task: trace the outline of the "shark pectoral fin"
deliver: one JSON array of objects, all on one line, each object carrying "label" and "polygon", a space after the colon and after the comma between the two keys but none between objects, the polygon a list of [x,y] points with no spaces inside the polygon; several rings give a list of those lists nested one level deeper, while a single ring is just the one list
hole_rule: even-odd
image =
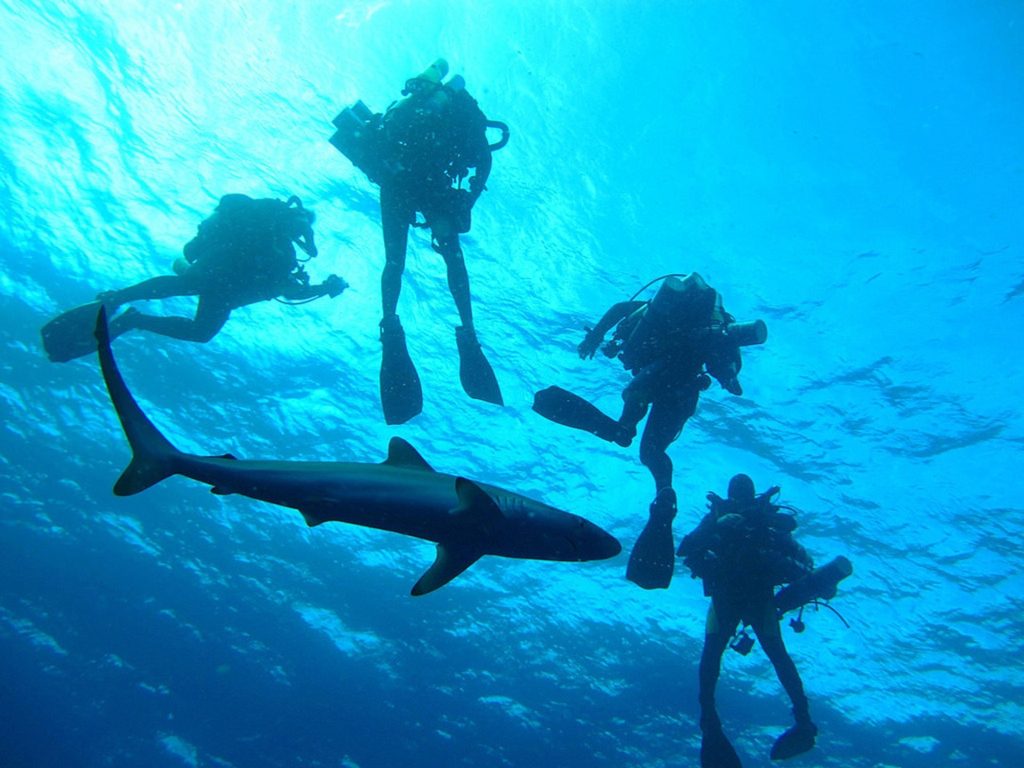
[{"label": "shark pectoral fin", "polygon": [[435,591],[449,582],[467,569],[484,554],[480,550],[463,544],[438,543],[436,558],[433,564],[421,577],[411,590],[411,596],[420,596]]},{"label": "shark pectoral fin", "polygon": [[399,437],[394,437],[389,441],[388,455],[383,464],[413,469],[420,469],[431,472],[435,471],[411,444]]},{"label": "shark pectoral fin", "polygon": [[459,504],[451,512],[456,515],[466,515],[480,524],[487,525],[500,521],[503,517],[501,510],[494,499],[476,483],[463,477],[456,477],[456,492]]}]

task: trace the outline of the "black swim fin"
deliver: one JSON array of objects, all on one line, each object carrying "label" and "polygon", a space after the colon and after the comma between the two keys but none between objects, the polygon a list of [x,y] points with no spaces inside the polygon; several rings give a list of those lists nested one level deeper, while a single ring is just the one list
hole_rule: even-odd
[{"label": "black swim fin", "polygon": [[473,330],[460,326],[456,330],[456,338],[460,362],[460,381],[464,390],[471,398],[499,405],[504,405],[498,382],[491,366],[485,356]]},{"label": "black swim fin", "polygon": [[94,332],[100,302],[96,301],[80,306],[62,313],[42,327],[41,332],[44,349],[49,359],[54,362],[66,362],[96,352],[97,344]]},{"label": "black swim fin", "polygon": [[423,407],[422,388],[418,374],[407,349],[404,331],[397,315],[390,315],[381,321],[382,360],[380,372],[380,397],[386,423],[391,425],[402,424],[419,414]]},{"label": "black swim fin", "polygon": [[809,720],[800,721],[779,736],[773,745],[770,754],[771,760],[785,760],[803,754],[814,747],[818,728]]},{"label": "black swim fin", "polygon": [[734,748],[719,726],[706,730],[702,737],[700,753],[700,768],[743,768],[740,759]]},{"label": "black swim fin", "polygon": [[552,386],[535,394],[533,406],[533,410],[545,418],[559,424],[591,433],[609,442],[613,442],[627,448],[632,442],[633,434],[628,430],[582,397],[557,386]]},{"label": "black swim fin", "polygon": [[663,589],[669,587],[673,573],[675,562],[675,550],[672,531],[672,522],[676,513],[676,494],[672,488],[663,488],[651,505],[648,522],[635,543],[628,562],[626,578],[644,589]]}]

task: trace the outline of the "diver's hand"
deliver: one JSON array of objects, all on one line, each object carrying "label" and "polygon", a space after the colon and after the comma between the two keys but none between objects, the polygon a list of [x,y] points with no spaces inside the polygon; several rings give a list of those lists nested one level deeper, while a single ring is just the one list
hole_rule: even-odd
[{"label": "diver's hand", "polygon": [[470,205],[472,206],[486,188],[485,184],[478,175],[475,175],[469,179],[469,187],[471,195],[471,201]]},{"label": "diver's hand", "polygon": [[740,396],[744,393],[737,377],[721,380],[721,384],[724,389],[730,393],[737,396]]},{"label": "diver's hand", "polygon": [[332,298],[336,297],[342,293],[349,285],[344,279],[336,275],[331,275],[326,279],[322,285],[327,294]]},{"label": "diver's hand", "polygon": [[746,521],[743,515],[736,513],[729,513],[718,518],[716,524],[727,530],[736,530],[743,526]]},{"label": "diver's hand", "polygon": [[585,338],[578,346],[578,354],[581,359],[592,359],[594,356],[603,337],[597,335],[592,328],[586,328],[587,332]]}]

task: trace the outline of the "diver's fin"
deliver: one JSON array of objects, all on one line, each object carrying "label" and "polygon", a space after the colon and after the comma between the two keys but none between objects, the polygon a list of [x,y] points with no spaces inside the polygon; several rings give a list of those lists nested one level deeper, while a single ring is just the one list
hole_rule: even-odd
[{"label": "diver's fin", "polygon": [[504,404],[499,385],[493,370],[482,350],[474,332],[459,325],[456,329],[456,338],[460,362],[460,381],[464,390],[471,398],[491,403],[500,406]]},{"label": "diver's fin", "polygon": [[663,488],[650,508],[650,515],[647,523],[637,540],[630,555],[627,567],[626,578],[644,589],[663,589],[669,587],[673,573],[675,551],[672,532],[672,523],[676,510],[676,493],[670,488]]},{"label": "diver's fin", "polygon": [[562,425],[589,432],[609,442],[614,442],[624,447],[630,446],[633,436],[628,430],[582,397],[557,386],[552,386],[535,394],[533,410],[547,419]]},{"label": "diver's fin", "polygon": [[439,542],[435,561],[412,588],[411,593],[414,597],[426,594],[442,587],[467,569],[482,556],[482,552],[478,549],[464,545]]},{"label": "diver's fin", "polygon": [[700,752],[700,768],[743,768],[740,759],[734,748],[720,727],[710,729],[703,734]]},{"label": "diver's fin", "polygon": [[94,352],[98,349],[95,334],[96,318],[101,305],[98,301],[85,304],[60,314],[42,327],[41,332],[44,349],[49,359],[54,362],[67,362]]},{"label": "diver's fin", "polygon": [[380,372],[380,397],[386,423],[394,425],[406,422],[421,412],[423,403],[420,379],[408,352],[405,340],[405,335],[397,315],[391,315],[381,320],[382,362]]},{"label": "diver's fin", "polygon": [[777,738],[770,753],[771,760],[785,760],[803,754],[814,747],[818,728],[809,720],[798,722]]}]

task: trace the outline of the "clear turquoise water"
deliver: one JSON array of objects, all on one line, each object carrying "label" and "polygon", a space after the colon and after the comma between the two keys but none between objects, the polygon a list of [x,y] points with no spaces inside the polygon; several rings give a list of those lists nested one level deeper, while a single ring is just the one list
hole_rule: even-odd
[{"label": "clear turquoise water", "polygon": [[[845,552],[858,568],[836,602],[853,628],[821,612],[802,636],[786,631],[822,733],[803,766],[1014,766],[1024,750],[1022,664],[1021,352],[1024,228],[1024,13],[1018,3],[778,4],[682,2],[247,2],[18,2],[0,1],[0,346],[0,756],[10,766],[665,766],[697,763],[695,680],[705,604],[698,585],[679,571],[670,591],[646,594],[621,578],[626,559],[579,565],[486,559],[444,590],[420,600],[406,594],[434,554],[422,541],[338,525],[307,531],[299,516],[175,479],[133,499],[115,499],[109,490],[129,455],[92,359],[55,366],[42,356],[37,329],[58,311],[166,269],[223,192],[302,197],[319,215],[314,280],[337,271],[353,285],[341,298],[295,309],[272,303],[243,308],[208,346],[126,335],[115,347],[126,377],[151,416],[185,449],[247,457],[379,460],[391,434],[410,439],[436,468],[500,484],[585,515],[632,545],[652,494],[634,450],[624,451],[540,420],[529,409],[533,391],[557,382],[614,411],[627,374],[607,360],[580,361],[573,352],[585,323],[659,273],[697,270],[722,292],[731,313],[769,322],[769,344],[746,355],[743,399],[712,389],[672,450],[680,498],[679,535],[698,521],[705,492],[743,470],[801,509],[801,540],[820,561]],[[480,334],[505,390],[504,410],[467,400],[458,385],[453,310],[440,261],[416,235],[400,307],[425,387],[425,413],[401,429],[384,426],[377,402],[380,240],[375,190],[326,141],[334,114],[357,97],[382,110],[405,80],[444,54],[488,113],[513,127],[465,243]],[[719,703],[746,766],[768,765],[767,748],[788,721],[788,707],[762,655],[728,656]]]}]

